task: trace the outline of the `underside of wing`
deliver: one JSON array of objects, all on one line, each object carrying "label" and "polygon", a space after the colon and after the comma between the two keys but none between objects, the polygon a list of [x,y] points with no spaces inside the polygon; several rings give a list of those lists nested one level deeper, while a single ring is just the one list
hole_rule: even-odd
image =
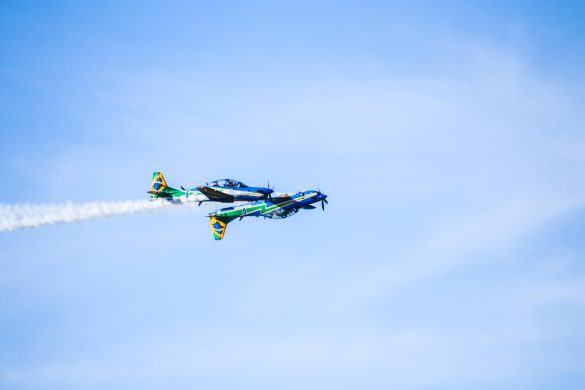
[{"label": "underside of wing", "polygon": [[235,197],[231,195],[226,194],[222,192],[209,187],[203,186],[197,187],[197,189],[203,193],[210,201],[223,202],[233,202],[235,201]]},{"label": "underside of wing", "polygon": [[279,196],[273,196],[270,200],[271,203],[278,204],[283,203],[289,201],[293,199],[291,196],[286,195],[283,195]]},{"label": "underside of wing", "polygon": [[265,218],[278,219],[282,219],[287,218],[295,214],[299,211],[299,208],[287,208],[285,209],[279,209],[273,212],[264,215]]}]

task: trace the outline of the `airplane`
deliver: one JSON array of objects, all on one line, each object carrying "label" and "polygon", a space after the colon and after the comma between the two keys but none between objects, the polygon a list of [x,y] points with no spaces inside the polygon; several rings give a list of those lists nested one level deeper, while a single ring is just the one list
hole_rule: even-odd
[{"label": "airplane", "polygon": [[327,196],[316,190],[309,190],[291,194],[284,194],[261,200],[254,202],[221,209],[213,212],[208,215],[210,219],[211,225],[215,240],[219,240],[223,239],[228,223],[236,219],[241,219],[251,216],[278,219],[283,219],[295,214],[301,209],[316,209],[312,204],[320,201],[322,209],[325,209],[326,200]]},{"label": "airplane", "polygon": [[238,201],[256,201],[269,198],[274,191],[273,189],[260,187],[250,187],[236,180],[230,179],[217,180],[208,185],[187,189],[183,187],[176,189],[168,186],[162,172],[153,172],[152,186],[149,192],[151,200],[156,199],[164,199],[174,203],[179,203],[198,202],[200,206],[202,202],[211,201],[215,202],[230,203]]},{"label": "airplane", "polygon": [[262,199],[270,198],[273,191],[269,186],[265,188],[261,187],[250,187],[241,182],[231,179],[224,179],[220,180],[217,180],[205,186],[198,186],[197,189],[211,201],[231,203],[235,201],[255,201]]}]

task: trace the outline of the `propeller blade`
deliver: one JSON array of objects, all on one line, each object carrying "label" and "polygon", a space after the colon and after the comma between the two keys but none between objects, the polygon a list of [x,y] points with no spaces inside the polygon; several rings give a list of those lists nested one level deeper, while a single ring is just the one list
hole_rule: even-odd
[{"label": "propeller blade", "polygon": [[322,200],[321,202],[323,212],[325,208],[324,204],[324,201]]},{"label": "propeller blade", "polygon": [[327,199],[324,199],[324,201],[327,205],[328,203]]}]

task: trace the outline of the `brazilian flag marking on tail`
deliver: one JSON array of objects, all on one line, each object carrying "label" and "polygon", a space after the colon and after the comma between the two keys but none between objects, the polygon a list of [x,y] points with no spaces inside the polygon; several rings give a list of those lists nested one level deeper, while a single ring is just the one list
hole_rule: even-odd
[{"label": "brazilian flag marking on tail", "polygon": [[228,222],[216,217],[211,217],[211,225],[215,240],[220,240],[224,237]]},{"label": "brazilian flag marking on tail", "polygon": [[162,191],[166,188],[167,188],[167,184],[162,172],[153,172],[152,184],[151,193],[151,198],[158,198],[157,193],[161,192]]}]

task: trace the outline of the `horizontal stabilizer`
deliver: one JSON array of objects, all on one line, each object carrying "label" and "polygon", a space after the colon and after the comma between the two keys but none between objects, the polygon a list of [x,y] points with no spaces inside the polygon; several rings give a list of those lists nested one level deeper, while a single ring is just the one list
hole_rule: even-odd
[{"label": "horizontal stabilizer", "polygon": [[173,196],[172,194],[165,192],[159,192],[151,191],[147,191],[147,193],[153,195],[153,198],[172,198]]}]

